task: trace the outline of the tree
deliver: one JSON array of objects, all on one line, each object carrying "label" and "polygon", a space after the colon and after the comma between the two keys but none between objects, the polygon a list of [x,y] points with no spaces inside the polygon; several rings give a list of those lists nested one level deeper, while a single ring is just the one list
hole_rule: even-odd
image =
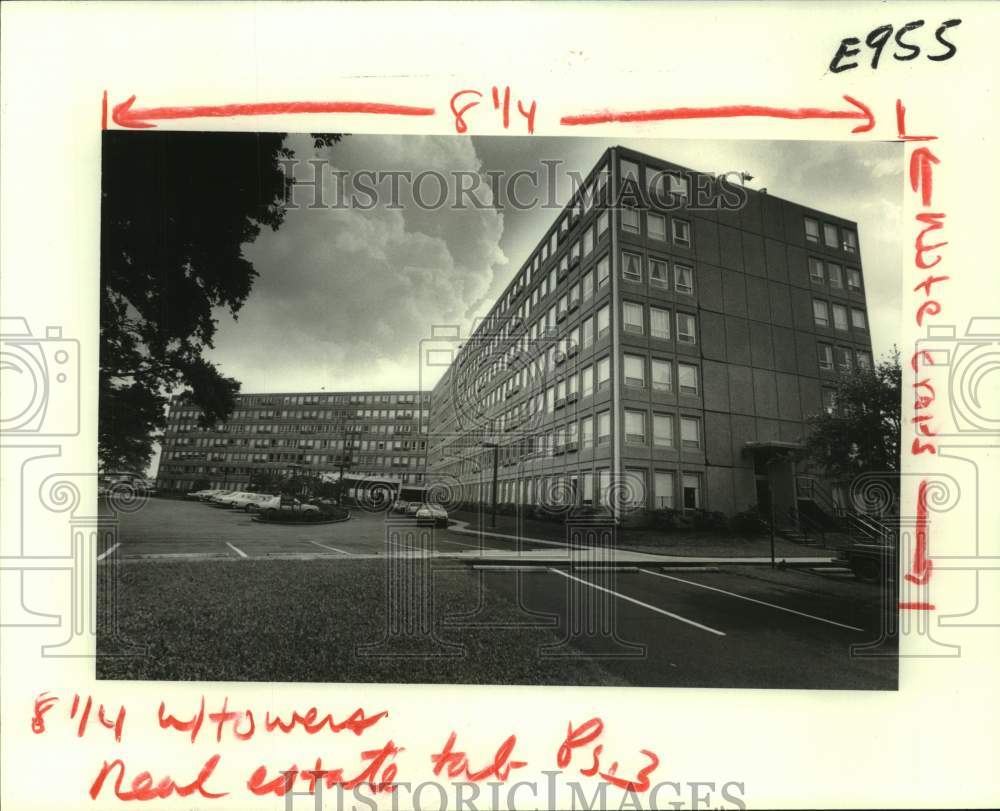
[{"label": "tree", "polygon": [[810,430],[806,442],[806,454],[816,464],[834,477],[847,480],[866,472],[900,471],[901,395],[901,372],[899,351],[894,348],[889,357],[880,361],[871,369],[858,369],[839,378],[835,392],[835,405],[832,412],[824,412],[809,418]]},{"label": "tree", "polygon": [[[156,432],[165,426],[165,407],[172,393],[182,393],[202,411],[201,424],[205,428],[229,417],[240,385],[203,357],[203,350],[212,347],[218,307],[235,317],[250,293],[257,272],[242,253],[242,246],[255,240],[265,226],[277,231],[284,219],[293,179],[285,176],[279,161],[295,155],[284,143],[284,133],[211,133],[106,131],[103,136],[99,393],[99,456],[104,469],[143,469],[148,465]],[[340,135],[313,135],[317,148],[339,142]]]}]

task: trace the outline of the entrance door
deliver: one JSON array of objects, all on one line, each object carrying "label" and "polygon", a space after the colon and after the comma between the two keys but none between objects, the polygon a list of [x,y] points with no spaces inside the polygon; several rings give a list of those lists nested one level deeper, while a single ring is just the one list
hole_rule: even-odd
[{"label": "entrance door", "polygon": [[770,485],[767,478],[756,478],[757,507],[760,515],[766,519],[769,519],[771,512],[771,506],[772,506]]}]

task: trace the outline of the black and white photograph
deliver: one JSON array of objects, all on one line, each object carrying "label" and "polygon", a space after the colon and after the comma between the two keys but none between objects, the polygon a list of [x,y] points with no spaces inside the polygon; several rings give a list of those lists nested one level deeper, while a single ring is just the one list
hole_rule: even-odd
[{"label": "black and white photograph", "polygon": [[897,591],[901,414],[900,275],[903,155],[900,143],[109,130],[102,133],[99,421],[100,510],[117,523],[117,534],[97,552],[103,562],[96,675],[105,680],[632,686],[896,691]]}]

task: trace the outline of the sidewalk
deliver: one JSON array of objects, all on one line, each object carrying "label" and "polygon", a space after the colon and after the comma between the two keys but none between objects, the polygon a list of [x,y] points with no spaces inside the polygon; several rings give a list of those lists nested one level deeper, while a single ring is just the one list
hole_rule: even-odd
[{"label": "sidewalk", "polygon": [[[617,556],[623,562],[627,552],[641,556],[670,557],[672,562],[770,562],[770,536],[745,537],[719,531],[686,531],[668,532],[653,530],[625,528],[618,530]],[[566,528],[561,523],[524,519],[519,534],[515,516],[497,515],[495,528],[490,527],[490,514],[479,516],[473,513],[458,512],[451,515],[454,520],[462,522],[459,530],[476,531],[482,528],[482,532],[563,544],[567,543]],[[776,536],[774,549],[776,559],[800,559],[800,563],[830,560],[834,553],[826,549],[799,545]],[[553,545],[553,552],[561,548]]]}]

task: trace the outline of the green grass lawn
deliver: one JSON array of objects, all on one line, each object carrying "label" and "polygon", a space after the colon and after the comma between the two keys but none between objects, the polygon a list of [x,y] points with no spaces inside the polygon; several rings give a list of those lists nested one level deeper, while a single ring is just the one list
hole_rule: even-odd
[{"label": "green grass lawn", "polygon": [[[595,662],[539,658],[536,647],[557,642],[557,629],[473,629],[441,626],[441,617],[474,610],[478,604],[478,577],[468,569],[434,572],[434,627],[441,640],[461,647],[459,657],[414,656],[410,657],[358,656],[356,647],[384,639],[386,631],[385,560],[301,560],[142,561],[119,564],[117,612],[119,637],[148,647],[145,656],[115,656],[116,641],[106,636],[98,638],[97,677],[102,679],[537,684],[621,684]],[[529,619],[506,598],[487,590],[481,621],[516,623]],[[407,639],[392,652],[423,650],[419,644]]]}]

